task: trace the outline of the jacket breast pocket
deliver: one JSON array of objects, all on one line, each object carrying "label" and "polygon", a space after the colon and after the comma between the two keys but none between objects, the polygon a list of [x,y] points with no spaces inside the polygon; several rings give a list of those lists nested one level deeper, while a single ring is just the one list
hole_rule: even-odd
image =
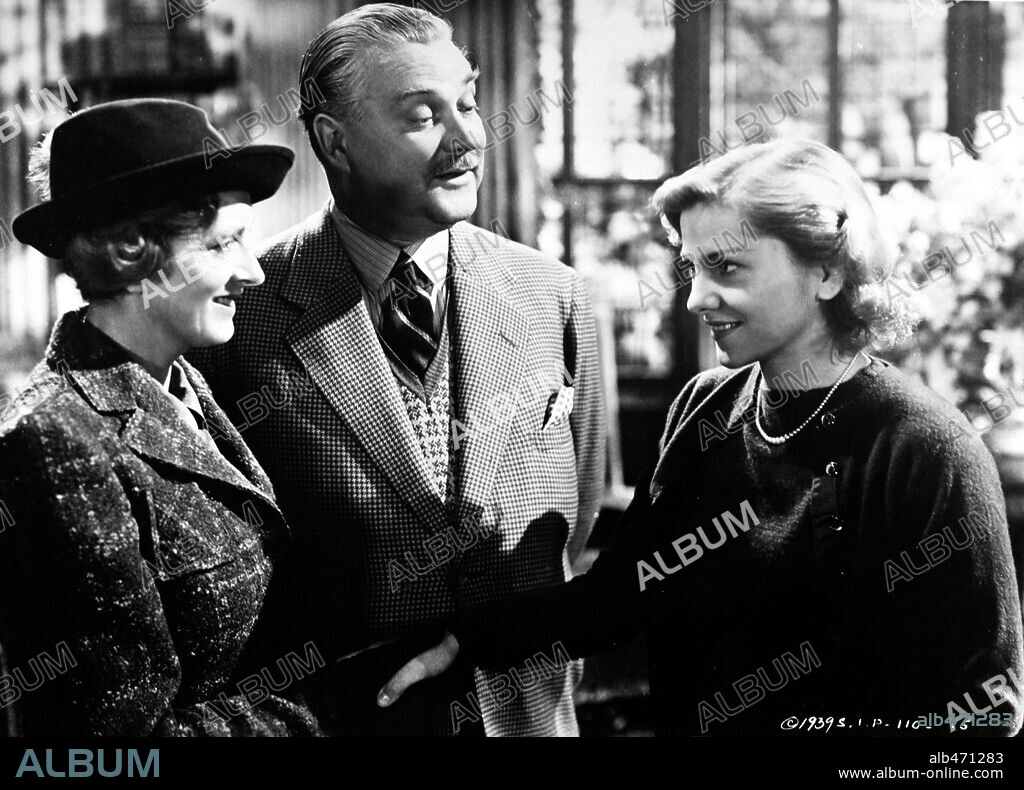
[{"label": "jacket breast pocket", "polygon": [[572,386],[560,385],[544,399],[541,426],[535,438],[538,448],[543,452],[548,452],[560,448],[572,449],[572,439],[570,427],[570,415],[573,409],[575,390]]},{"label": "jacket breast pocket", "polygon": [[144,491],[147,524],[140,521],[140,548],[151,573],[165,582],[212,570],[230,563],[258,548],[258,536],[244,521],[234,514],[222,503],[207,496],[197,484],[189,483]]},{"label": "jacket breast pocket", "polygon": [[573,441],[568,417],[548,424],[536,432],[534,439],[535,444],[540,451],[546,453],[556,451],[560,448],[573,451]]}]

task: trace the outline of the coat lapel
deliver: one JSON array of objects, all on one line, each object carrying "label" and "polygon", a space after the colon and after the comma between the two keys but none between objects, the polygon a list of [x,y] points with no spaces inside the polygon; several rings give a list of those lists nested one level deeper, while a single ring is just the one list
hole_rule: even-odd
[{"label": "coat lapel", "polygon": [[353,267],[342,246],[327,210],[319,223],[298,242],[282,294],[305,311],[287,332],[287,340],[305,370],[341,418],[345,420],[384,475],[415,512],[421,515],[431,532],[443,530],[446,524],[443,501],[432,484],[431,476],[407,414],[393,374],[367,312]]},{"label": "coat lapel", "polygon": [[452,349],[454,356],[456,412],[461,423],[454,435],[459,436],[460,482],[460,519],[466,519],[489,502],[497,468],[507,443],[524,370],[529,338],[529,321],[508,297],[513,275],[492,249],[484,250],[479,243],[473,244],[473,227],[459,223],[451,231],[452,294],[453,318]]},{"label": "coat lapel", "polygon": [[[122,420],[121,437],[129,448],[141,456],[174,467],[191,475],[221,482],[260,498],[277,510],[272,491],[262,471],[248,479],[215,448],[208,445],[192,427],[186,424],[159,384],[119,346],[85,320],[86,311],[63,316],[55,327],[47,353],[48,361],[74,384],[89,404],[99,413],[119,415]],[[208,389],[188,363],[180,360],[202,404],[205,414],[224,423],[223,414],[213,401]],[[234,455],[245,456],[248,452],[237,433],[231,428]]]},{"label": "coat lapel", "polygon": [[195,368],[181,357],[178,361],[182,367],[199,400],[211,434],[216,437],[222,437],[218,445],[231,468],[240,471],[252,485],[262,493],[265,499],[274,504],[275,498],[272,483],[241,436],[214,399],[208,385]]},{"label": "coat lapel", "polygon": [[[136,385],[136,402],[138,407],[125,423],[121,437],[130,448],[141,456],[169,465],[195,476],[217,481],[236,488],[267,502],[276,508],[272,495],[249,480],[215,448],[210,446],[191,426],[187,425],[157,383],[143,371],[139,370]],[[203,402],[204,413],[210,415],[209,402]]]}]

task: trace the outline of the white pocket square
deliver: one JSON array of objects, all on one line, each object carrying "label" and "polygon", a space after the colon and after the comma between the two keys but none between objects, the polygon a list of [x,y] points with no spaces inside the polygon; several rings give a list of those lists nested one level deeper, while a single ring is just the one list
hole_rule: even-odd
[{"label": "white pocket square", "polygon": [[567,386],[563,385],[557,393],[553,394],[549,400],[548,406],[542,431],[547,431],[551,426],[559,423],[568,418],[573,408],[575,390],[573,386]]}]

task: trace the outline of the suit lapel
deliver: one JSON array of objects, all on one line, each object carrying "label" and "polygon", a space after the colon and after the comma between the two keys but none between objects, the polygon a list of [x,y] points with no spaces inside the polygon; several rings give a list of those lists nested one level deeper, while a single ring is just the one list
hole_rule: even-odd
[{"label": "suit lapel", "polygon": [[512,275],[497,256],[472,244],[472,228],[459,223],[451,230],[451,255],[453,271],[452,306],[454,310],[452,341],[455,376],[456,410],[461,423],[454,434],[459,437],[460,481],[460,520],[484,507],[489,500],[496,470],[508,440],[528,348],[529,321],[506,295],[510,289]]},{"label": "suit lapel", "polygon": [[306,310],[288,330],[287,341],[312,380],[342,419],[346,422],[394,488],[424,520],[432,532],[442,530],[446,523],[443,502],[431,483],[431,477],[391,369],[369,317],[352,264],[343,249],[327,211],[322,222],[298,243],[283,294]]}]

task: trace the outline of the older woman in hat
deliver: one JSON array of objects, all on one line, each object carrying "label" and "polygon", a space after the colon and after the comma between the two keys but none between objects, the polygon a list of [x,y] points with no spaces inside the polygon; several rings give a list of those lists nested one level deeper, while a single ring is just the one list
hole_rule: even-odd
[{"label": "older woman in hat", "polygon": [[[510,666],[531,655],[587,656],[647,630],[652,705],[661,734],[768,735],[1014,734],[1024,709],[1022,622],[1003,499],[993,459],[954,407],[867,350],[886,346],[910,332],[912,312],[885,287],[893,262],[863,184],[851,166],[834,150],[810,140],[779,140],[736,150],[665,182],[654,199],[692,283],[686,307],[701,318],[713,336],[721,367],[701,373],[684,387],[669,412],[657,464],[638,484],[619,545],[602,555],[587,574],[558,587],[457,617],[443,643],[410,662],[384,687],[378,702],[387,706],[411,684],[446,667],[458,652],[480,666]],[[498,704],[527,685],[513,677],[480,704]],[[452,715],[471,722],[478,713],[464,706]]]},{"label": "older woman in hat", "polygon": [[288,535],[270,483],[248,448],[213,400],[202,377],[181,356],[190,349],[224,343],[232,336],[235,301],[264,278],[244,240],[254,203],[275,193],[294,159],[291,149],[263,144],[208,158],[209,151],[228,147],[200,109],[177,101],[141,99],[99,105],[64,120],[35,154],[44,200],[14,220],[16,237],[60,261],[88,305],[57,320],[44,360],[34,369],[0,430],[0,497],[13,521],[0,537],[0,635],[8,660],[2,693],[4,708],[13,704],[21,733],[29,735],[277,735],[314,733],[317,724],[306,710],[270,692],[285,689],[293,672],[313,671],[323,662],[313,645],[305,657],[283,655],[277,665],[239,676],[238,668],[271,578],[271,556]]}]

